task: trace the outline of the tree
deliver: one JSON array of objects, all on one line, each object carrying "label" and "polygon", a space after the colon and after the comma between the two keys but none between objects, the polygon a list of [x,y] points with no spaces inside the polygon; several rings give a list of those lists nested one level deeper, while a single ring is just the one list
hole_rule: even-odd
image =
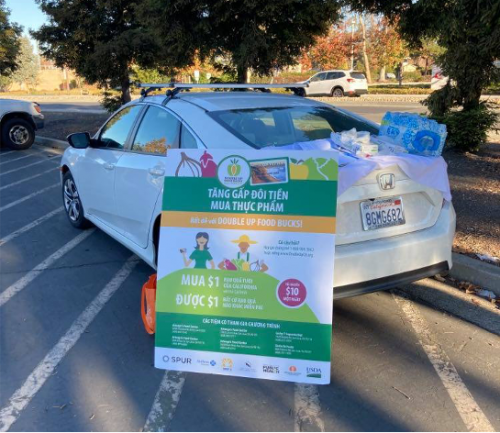
[{"label": "tree", "polygon": [[432,38],[427,37],[422,39],[421,43],[421,47],[418,48],[416,52],[411,53],[410,55],[420,57],[425,59],[424,74],[426,74],[430,68],[437,60],[440,55],[444,54],[445,49],[438,44],[436,40]]},{"label": "tree", "polygon": [[21,44],[21,48],[16,60],[18,65],[18,66],[12,75],[12,80],[22,85],[25,85],[29,88],[33,88],[36,86],[38,74],[40,69],[38,56],[34,52],[32,44],[27,36],[22,36],[20,40]]},{"label": "tree", "polygon": [[50,22],[31,34],[39,41],[42,54],[46,57],[54,60],[57,66],[72,68],[90,84],[96,84],[104,89],[121,88],[120,103],[130,102],[130,76],[133,63],[147,68],[153,65],[157,47],[154,40],[146,29],[142,27],[137,18],[137,0],[37,0],[43,12],[48,15]]},{"label": "tree", "polygon": [[9,22],[10,11],[5,6],[4,0],[0,0],[0,76],[5,77],[11,74],[17,67],[16,59],[21,47],[20,39],[22,32],[22,27],[15,23]]},{"label": "tree", "polygon": [[368,35],[370,42],[368,50],[368,54],[372,67],[379,70],[379,81],[385,81],[386,68],[393,68],[399,63],[409,54],[405,43],[397,31],[396,27],[390,24],[388,20],[384,17],[378,17],[373,21],[373,25],[369,29]]},{"label": "tree", "polygon": [[300,62],[303,65],[308,69],[317,68],[325,70],[330,69],[347,69],[351,43],[350,35],[348,35],[336,26],[332,26],[327,34],[316,38],[313,45],[309,49],[305,50]]},{"label": "tree", "polygon": [[311,45],[316,37],[325,34],[331,25],[339,16],[338,0],[210,0],[146,0],[143,9],[143,17],[148,26],[152,28],[158,39],[162,41],[159,58],[172,68],[183,68],[193,63],[194,58],[197,53],[202,61],[206,59],[230,58],[230,63],[223,68],[225,72],[235,71],[239,82],[247,81],[249,68],[259,76],[269,75],[273,69],[295,64],[303,49]]},{"label": "tree", "polygon": [[362,14],[359,18],[359,20],[361,25],[362,33],[362,50],[363,60],[367,82],[370,83],[372,82],[370,64],[368,57],[367,50],[367,41],[365,21],[365,18]]},{"label": "tree", "polygon": [[[451,80],[444,88],[434,92],[425,102],[433,116],[451,125],[461,125],[464,130],[470,130],[470,134],[454,134],[451,129],[448,136],[454,144],[466,149],[478,148],[477,136],[485,138],[487,129],[492,126],[495,117],[480,100],[482,90],[498,77],[498,72],[493,63],[500,55],[500,0],[494,0],[479,3],[475,0],[456,0],[449,2],[430,0],[348,0],[349,5],[360,10],[366,10],[385,14],[394,21],[398,19],[398,28],[402,36],[409,44],[411,48],[421,48],[423,38],[433,38],[444,51],[437,57],[436,62]],[[488,117],[489,122],[476,122],[478,116]],[[470,119],[467,126],[463,123],[465,119]],[[456,122],[457,116],[461,117],[460,122]]]}]

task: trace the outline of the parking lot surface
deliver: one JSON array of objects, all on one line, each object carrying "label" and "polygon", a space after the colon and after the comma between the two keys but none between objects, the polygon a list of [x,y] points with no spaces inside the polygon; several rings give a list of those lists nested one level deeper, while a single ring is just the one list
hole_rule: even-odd
[{"label": "parking lot surface", "polygon": [[[27,431],[142,431],[336,431],[340,430],[395,431],[408,430],[499,431],[500,425],[500,316],[493,310],[473,305],[474,320],[462,315],[459,302],[446,313],[412,298],[408,289],[383,292],[335,302],[334,307],[332,381],[328,386],[297,385],[270,381],[160,371],[153,367],[154,338],[144,331],[140,315],[140,288],[154,270],[97,228],[79,232],[68,223],[62,205],[58,166],[61,155],[46,148],[36,146],[20,153],[2,149],[0,156],[0,430]],[[429,284],[424,280],[410,286],[414,291]],[[487,319],[489,326],[480,326]]]}]

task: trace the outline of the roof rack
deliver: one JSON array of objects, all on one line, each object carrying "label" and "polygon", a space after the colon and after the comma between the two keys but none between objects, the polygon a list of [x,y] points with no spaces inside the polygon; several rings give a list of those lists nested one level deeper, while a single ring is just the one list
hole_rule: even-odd
[{"label": "roof rack", "polygon": [[182,90],[188,91],[191,89],[234,89],[251,90],[249,89],[259,90],[263,92],[270,92],[270,89],[275,88],[283,88],[287,90],[291,90],[295,95],[302,96],[306,93],[300,90],[309,86],[305,83],[268,84],[264,84],[250,83],[246,84],[236,83],[224,83],[202,84],[179,83],[171,82],[169,83],[154,84],[152,83],[142,83],[138,84],[138,87],[142,88],[141,95],[144,99],[151,92],[158,89],[168,88],[169,89],[166,93],[167,101],[171,99]]}]

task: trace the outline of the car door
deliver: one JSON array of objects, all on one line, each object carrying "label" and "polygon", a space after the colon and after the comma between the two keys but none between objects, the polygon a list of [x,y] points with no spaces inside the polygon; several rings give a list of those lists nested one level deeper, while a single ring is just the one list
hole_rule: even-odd
[{"label": "car door", "polygon": [[323,83],[324,83],[322,87],[322,93],[328,95],[330,95],[332,90],[335,86],[337,82],[338,74],[337,72],[328,72],[325,79]]},{"label": "car door", "polygon": [[101,129],[97,138],[94,142],[92,147],[86,149],[84,157],[78,161],[77,185],[87,214],[98,219],[110,227],[115,228],[117,223],[117,212],[114,194],[115,168],[122,155],[129,136],[138,117],[143,108],[143,105],[133,105],[125,108],[116,113]]},{"label": "car door", "polygon": [[326,77],[326,73],[318,73],[311,78],[307,90],[307,94],[312,96],[313,95],[321,95],[322,93],[322,87],[324,80]]},{"label": "car door", "polygon": [[163,180],[166,166],[164,162],[170,148],[179,148],[181,123],[178,118],[165,108],[157,106],[150,105],[134,131],[129,150],[121,157],[116,167],[115,194],[119,215],[118,228],[120,233],[142,248],[147,248],[150,227],[156,203],[160,198],[163,187]]}]

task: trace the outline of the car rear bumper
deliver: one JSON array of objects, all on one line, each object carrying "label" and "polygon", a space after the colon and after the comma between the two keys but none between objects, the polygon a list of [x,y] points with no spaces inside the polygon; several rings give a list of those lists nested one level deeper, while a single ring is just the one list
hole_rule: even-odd
[{"label": "car rear bumper", "polygon": [[44,116],[42,115],[40,116],[32,116],[33,121],[37,130],[42,129],[43,129],[44,125]]},{"label": "car rear bumper", "polygon": [[336,246],[335,262],[334,299],[339,299],[375,291],[382,290],[402,284],[406,284],[435,274],[450,269],[452,265],[452,246],[456,222],[456,215],[451,202],[446,202],[435,225],[426,229],[411,233],[373,241],[369,241],[346,245]]},{"label": "car rear bumper", "polygon": [[347,93],[351,96],[358,96],[366,94],[368,94],[368,90],[366,89],[355,89]]}]

